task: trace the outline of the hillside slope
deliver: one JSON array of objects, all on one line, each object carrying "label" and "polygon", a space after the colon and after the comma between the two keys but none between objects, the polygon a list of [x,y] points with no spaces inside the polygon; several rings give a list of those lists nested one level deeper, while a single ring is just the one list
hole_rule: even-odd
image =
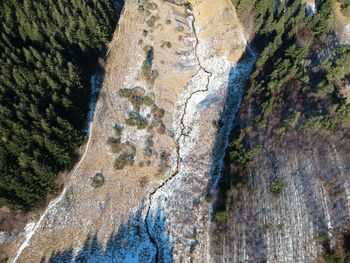
[{"label": "hillside slope", "polygon": [[155,260],[176,261],[196,259],[203,262],[207,256],[207,231],[210,205],[204,199],[211,178],[212,154],[218,159],[224,156],[222,150],[217,157],[213,150],[215,144],[225,142],[230,130],[230,125],[217,124],[222,111],[227,113],[221,121],[230,124],[240,99],[243,82],[248,76],[252,61],[251,55],[237,65],[246,45],[242,28],[230,3],[226,0],[216,1],[171,2],[165,1],[131,0],[126,2],[114,38],[110,44],[104,75],[98,74],[91,79],[94,86],[101,83],[102,87],[90,131],[89,143],[83,158],[71,175],[63,194],[51,203],[32,231],[28,232],[20,249],[20,241],[8,250],[13,260],[17,250],[16,262],[110,262],[151,262]]}]

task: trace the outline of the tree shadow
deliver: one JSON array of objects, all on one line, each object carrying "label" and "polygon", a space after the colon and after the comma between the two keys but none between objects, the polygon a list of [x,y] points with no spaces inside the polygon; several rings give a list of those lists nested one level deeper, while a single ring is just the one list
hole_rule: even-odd
[{"label": "tree shadow", "polygon": [[[131,214],[126,222],[122,223],[116,230],[111,232],[107,242],[104,242],[98,239],[97,233],[88,235],[82,247],[78,250],[73,247],[70,247],[63,251],[58,251],[51,254],[48,258],[43,257],[40,262],[59,263],[122,263],[136,262],[140,263],[161,262],[174,262],[169,253],[163,253],[163,251],[171,251],[171,242],[165,231],[165,226],[161,226],[161,221],[154,222],[152,221],[163,217],[161,210],[154,211],[152,218],[148,217],[147,222],[152,225],[157,225],[156,237],[157,241],[161,240],[161,245],[155,245],[151,240],[147,232],[144,219],[142,213],[145,208],[142,203],[136,211]],[[155,258],[158,253],[158,259]],[[168,255],[165,258],[164,254]]]},{"label": "tree shadow", "polygon": [[[211,159],[211,180],[208,191],[213,198],[212,203],[213,214],[217,211],[225,210],[226,200],[226,195],[229,185],[224,175],[227,171],[224,170],[227,169],[226,151],[230,142],[230,138],[235,131],[234,128],[238,121],[236,117],[239,112],[240,105],[244,95],[244,89],[252,71],[256,58],[254,51],[247,45],[245,50],[238,62],[230,69],[225,102],[217,125],[218,127]],[[216,263],[216,256],[223,255],[222,236],[228,228],[212,218],[213,224],[211,224],[210,231],[210,235],[212,236],[210,246],[210,253],[212,258]]]}]

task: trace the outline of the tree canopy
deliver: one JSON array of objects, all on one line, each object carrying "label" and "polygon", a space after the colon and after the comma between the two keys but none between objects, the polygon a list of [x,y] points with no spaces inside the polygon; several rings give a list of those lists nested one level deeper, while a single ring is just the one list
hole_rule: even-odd
[{"label": "tree canopy", "polygon": [[90,89],[89,77],[96,66],[97,57],[104,49],[114,30],[118,14],[112,0],[50,0],[46,1],[32,0],[3,0],[0,4],[0,165],[0,204],[23,209],[29,209],[41,204],[49,192],[54,190],[57,173],[71,165],[75,157],[75,151],[82,142],[84,134],[82,130],[87,114]]}]

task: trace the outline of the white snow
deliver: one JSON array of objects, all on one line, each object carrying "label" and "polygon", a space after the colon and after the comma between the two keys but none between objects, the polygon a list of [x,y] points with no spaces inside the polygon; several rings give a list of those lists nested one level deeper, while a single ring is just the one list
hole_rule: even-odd
[{"label": "white snow", "polygon": [[[227,115],[224,119],[228,124],[221,135],[225,143],[225,147],[216,149],[222,167],[224,153],[234,117],[238,110],[239,104],[242,94],[242,87],[249,76],[249,74],[256,57],[255,53],[248,46],[252,53],[252,58],[237,64],[229,62],[227,54],[221,57],[216,56],[210,57],[210,44],[200,40],[196,51],[200,61],[196,61],[204,66],[211,74],[206,73],[203,69],[199,69],[196,74],[180,96],[176,104],[176,111],[173,121],[173,126],[180,145],[180,162],[178,174],[168,182],[152,196],[151,211],[147,219],[149,223],[152,234],[156,236],[159,245],[166,262],[172,262],[172,257],[174,256],[173,247],[180,249],[182,240],[189,240],[184,237],[189,234],[181,229],[195,227],[187,225],[185,227],[179,217],[187,217],[182,213],[191,213],[186,207],[182,207],[182,203],[185,206],[192,202],[194,196],[183,197],[187,192],[183,191],[183,185],[189,176],[194,177],[201,181],[199,192],[204,191],[209,178],[202,170],[209,170],[210,164],[203,163],[201,167],[198,167],[198,173],[194,174],[191,168],[191,164],[187,165],[186,159],[194,150],[198,151],[199,133],[201,113],[206,109],[212,106],[214,102],[229,100],[227,103]],[[189,63],[194,59],[193,55],[185,53],[182,56],[187,56],[182,60]],[[174,205],[178,206],[180,211],[174,211]],[[246,40],[242,36],[242,42],[246,44]],[[180,122],[182,115],[184,128]],[[223,93],[223,87],[229,86]],[[184,246],[188,247],[188,243],[184,241]],[[209,84],[206,88],[206,86],[209,77]],[[185,255],[185,250],[180,252]],[[192,23],[191,18],[188,23]],[[206,260],[210,260],[208,255]]]},{"label": "white snow", "polygon": [[12,239],[12,235],[6,232],[2,231],[0,233],[0,245],[1,245],[7,242]]},{"label": "white snow", "polygon": [[306,12],[308,16],[310,16],[314,14],[316,14],[317,10],[315,1],[311,0],[309,0],[308,2],[307,0],[306,8]]}]

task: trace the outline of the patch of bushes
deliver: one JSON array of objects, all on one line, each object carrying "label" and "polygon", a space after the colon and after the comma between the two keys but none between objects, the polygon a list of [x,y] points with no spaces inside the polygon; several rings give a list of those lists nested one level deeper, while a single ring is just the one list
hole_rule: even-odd
[{"label": "patch of bushes", "polygon": [[116,158],[114,167],[119,170],[121,170],[126,166],[133,166],[134,164],[135,154],[133,153],[129,153],[123,152]]},{"label": "patch of bushes", "polygon": [[126,125],[131,126],[136,126],[138,130],[139,129],[143,129],[147,128],[148,123],[147,119],[142,116],[137,112],[129,112],[129,119],[128,117],[125,121]]},{"label": "patch of bushes", "polygon": [[119,90],[118,94],[121,97],[128,99],[133,106],[134,110],[134,111],[139,112],[142,105],[146,106],[150,106],[154,105],[154,102],[152,98],[143,94],[145,94],[145,90],[141,87],[135,87],[131,89],[126,88]]},{"label": "patch of bushes", "polygon": [[187,9],[191,11],[193,11],[193,7],[191,3],[190,2],[186,2],[183,4],[186,8]]},{"label": "patch of bushes", "polygon": [[103,186],[103,185],[105,181],[104,177],[102,173],[96,173],[93,177],[92,179],[91,186],[95,188],[99,188],[99,187]]},{"label": "patch of bushes", "polygon": [[123,127],[121,125],[117,125],[117,123],[113,128],[114,132],[116,137],[120,137],[121,136],[123,131]]},{"label": "patch of bushes", "polygon": [[156,20],[157,20],[155,16],[151,16],[146,22],[146,24],[150,27],[154,27]]},{"label": "patch of bushes", "polygon": [[110,147],[113,153],[118,154],[123,150],[123,146],[121,142],[121,138],[109,137],[107,141],[107,143]]}]

